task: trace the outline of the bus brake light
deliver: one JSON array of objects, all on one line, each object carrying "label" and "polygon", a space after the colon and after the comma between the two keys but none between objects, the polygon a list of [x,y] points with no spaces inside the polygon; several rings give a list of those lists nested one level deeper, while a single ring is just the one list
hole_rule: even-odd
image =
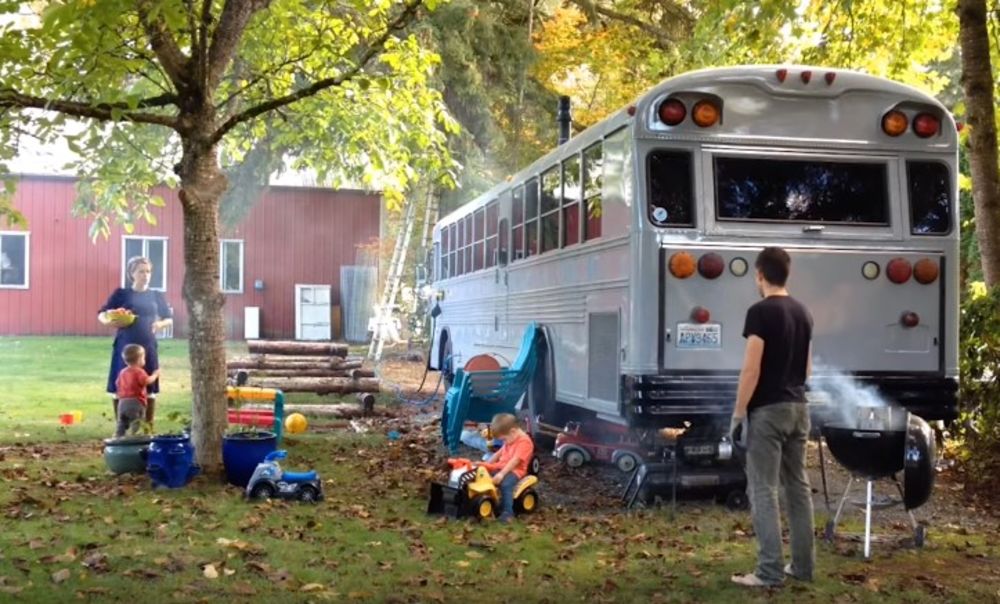
[{"label": "bus brake light", "polygon": [[803,83],[807,84],[811,81],[812,73],[811,71],[807,70],[808,71],[803,71],[800,75],[801,79]]},{"label": "bus brake light", "polygon": [[710,279],[714,279],[718,277],[723,273],[725,266],[725,261],[718,253],[709,253],[701,256],[697,262],[698,271],[703,278]]},{"label": "bus brake light", "polygon": [[911,311],[907,311],[902,314],[900,318],[900,322],[904,327],[909,328],[913,328],[919,325],[920,321],[919,315],[915,312]]},{"label": "bus brake light", "polygon": [[903,112],[896,110],[891,110],[884,115],[882,119],[882,128],[885,133],[893,137],[899,136],[905,132],[908,124],[907,116]]},{"label": "bus brake light", "polygon": [[913,121],[913,128],[914,132],[918,137],[927,138],[935,135],[939,132],[940,124],[938,118],[928,113],[921,113],[916,116]]},{"label": "bus brake light", "polygon": [[920,259],[914,266],[913,275],[916,281],[924,285],[932,283],[938,278],[939,270],[938,263],[933,260],[928,258]]},{"label": "bus brake light", "polygon": [[912,267],[909,261],[901,257],[895,258],[889,262],[886,268],[886,274],[890,281],[897,284],[902,284],[907,282],[910,278],[912,274]]},{"label": "bus brake light", "polygon": [[779,82],[783,83],[785,80],[787,76],[787,69],[778,69],[776,72],[776,76]]},{"label": "bus brake light", "polygon": [[836,77],[836,73],[834,72],[827,72],[824,77],[825,80],[827,85],[832,85]]},{"label": "bus brake light", "polygon": [[696,265],[694,257],[690,254],[686,252],[677,252],[671,256],[668,265],[670,273],[675,277],[679,279],[685,279],[691,276],[695,273]]},{"label": "bus brake light", "polygon": [[695,104],[692,110],[692,119],[698,126],[703,128],[715,125],[719,119],[719,109],[713,102],[706,100],[701,100]]},{"label": "bus brake light", "polygon": [[676,99],[668,99],[660,104],[658,112],[660,120],[668,126],[675,126],[681,123],[686,116],[686,107],[682,102]]}]

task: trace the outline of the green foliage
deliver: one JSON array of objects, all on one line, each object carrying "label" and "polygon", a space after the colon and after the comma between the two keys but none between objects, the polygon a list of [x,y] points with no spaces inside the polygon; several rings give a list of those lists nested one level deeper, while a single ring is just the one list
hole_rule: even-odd
[{"label": "green foliage", "polygon": [[967,469],[967,479],[974,486],[986,487],[995,486],[1000,468],[1000,286],[988,291],[982,282],[973,282],[963,297],[961,313],[960,355],[960,379],[961,417],[958,430],[965,445],[962,450]]}]

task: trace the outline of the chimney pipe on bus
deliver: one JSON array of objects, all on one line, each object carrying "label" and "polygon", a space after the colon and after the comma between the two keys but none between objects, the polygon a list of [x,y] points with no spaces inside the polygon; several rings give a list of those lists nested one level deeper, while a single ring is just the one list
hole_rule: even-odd
[{"label": "chimney pipe on bus", "polygon": [[559,130],[559,135],[558,144],[562,145],[570,139],[571,135],[572,118],[571,113],[570,100],[570,96],[560,96],[558,104],[557,119]]}]

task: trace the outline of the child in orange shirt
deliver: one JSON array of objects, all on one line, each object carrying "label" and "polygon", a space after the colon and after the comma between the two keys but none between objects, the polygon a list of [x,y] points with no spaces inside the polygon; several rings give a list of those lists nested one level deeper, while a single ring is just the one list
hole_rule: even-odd
[{"label": "child in orange shirt", "polygon": [[503,439],[504,445],[482,465],[492,474],[494,484],[498,486],[501,493],[501,512],[500,521],[506,523],[513,519],[513,498],[515,486],[528,473],[529,465],[534,453],[534,445],[529,435],[520,428],[517,418],[513,414],[504,413],[495,415],[490,426],[494,437]]},{"label": "child in orange shirt", "polygon": [[147,403],[147,386],[155,381],[161,375],[158,368],[151,376],[144,371],[145,361],[145,349],[139,344],[128,344],[124,349],[121,356],[128,366],[120,372],[116,380],[118,404],[118,414],[115,438],[122,438],[130,428],[135,432],[134,424],[144,417]]}]

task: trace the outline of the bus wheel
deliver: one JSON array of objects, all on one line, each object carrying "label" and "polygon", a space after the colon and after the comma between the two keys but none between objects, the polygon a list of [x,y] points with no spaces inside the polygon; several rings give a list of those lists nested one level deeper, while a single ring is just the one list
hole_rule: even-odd
[{"label": "bus wheel", "polygon": [[441,350],[439,366],[446,390],[451,387],[454,377],[454,360],[452,356],[452,344],[450,339],[445,334],[443,346]]}]

